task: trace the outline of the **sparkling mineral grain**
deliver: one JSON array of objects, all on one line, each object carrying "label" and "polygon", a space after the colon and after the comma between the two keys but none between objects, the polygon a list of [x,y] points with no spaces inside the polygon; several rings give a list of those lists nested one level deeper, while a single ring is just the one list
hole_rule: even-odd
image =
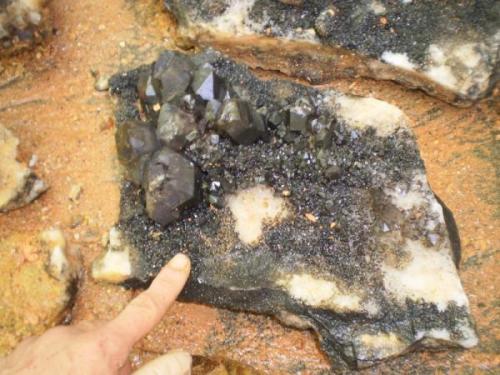
[{"label": "sparkling mineral grain", "polygon": [[[206,51],[192,56],[175,54],[175,66],[192,66],[193,75],[208,62],[225,87],[231,87],[231,98],[224,98],[222,108],[202,112],[212,119],[198,118],[198,125],[205,124],[198,137],[181,151],[164,148],[156,152],[148,163],[142,187],[127,181],[123,182],[121,218],[112,232],[119,244],[106,253],[108,257],[120,254],[127,259],[119,280],[130,286],[145,285],[178,250],[188,252],[193,264],[192,275],[180,299],[219,307],[272,315],[299,329],[311,328],[318,334],[322,348],[336,366],[341,366],[340,357],[351,367],[358,368],[419,348],[473,347],[477,341],[467,299],[458,276],[456,265],[460,253],[458,236],[452,215],[430,189],[409,120],[399,108],[377,99],[347,96],[333,90],[320,90],[282,80],[260,80],[246,68],[213,51]],[[128,110],[137,102],[136,77],[151,67],[144,66],[125,76],[121,74],[113,77],[111,90],[119,95],[118,129],[137,118],[137,111]],[[153,128],[160,123],[152,116],[148,120]],[[259,141],[264,130],[268,141]],[[206,108],[216,100],[204,101]],[[175,101],[170,105],[182,107],[182,103]],[[193,89],[186,86],[184,96]],[[216,111],[217,121],[212,123]]]}]

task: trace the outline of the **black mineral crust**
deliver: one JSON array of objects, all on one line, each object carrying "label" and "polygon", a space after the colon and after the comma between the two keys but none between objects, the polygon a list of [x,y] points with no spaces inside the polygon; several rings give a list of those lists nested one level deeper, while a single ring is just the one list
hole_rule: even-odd
[{"label": "black mineral crust", "polygon": [[254,0],[250,1],[232,0],[164,0],[166,7],[179,20],[179,35],[194,45],[212,45],[255,65],[269,69],[276,69],[319,83],[341,77],[364,77],[393,80],[413,88],[418,88],[455,104],[466,104],[488,95],[498,78],[500,31],[500,2],[493,0],[429,0],[407,1],[379,0],[315,0],[294,2],[273,0]]},{"label": "black mineral crust", "polygon": [[[110,80],[112,92],[119,98],[117,113],[117,147],[125,172],[121,198],[121,214],[117,228],[128,248],[133,249],[133,271],[124,284],[133,287],[145,287],[173,255],[183,251],[192,259],[192,274],[180,299],[232,309],[273,315],[292,326],[316,330],[322,348],[338,367],[341,359],[354,368],[374,365],[377,361],[418,348],[471,347],[477,342],[467,304],[452,258],[456,237],[451,243],[441,209],[426,181],[424,167],[405,116],[395,107],[375,99],[348,97],[332,91],[322,91],[281,80],[260,80],[244,67],[211,50],[190,56],[168,50],[151,66],[116,75]],[[177,133],[176,143],[160,135]],[[159,120],[167,107],[170,117]],[[176,78],[165,81],[163,74]],[[159,130],[166,121],[169,129]]]}]

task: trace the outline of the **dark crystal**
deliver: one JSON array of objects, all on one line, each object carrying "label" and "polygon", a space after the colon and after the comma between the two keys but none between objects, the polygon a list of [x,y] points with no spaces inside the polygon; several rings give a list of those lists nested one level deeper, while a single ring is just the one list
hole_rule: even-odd
[{"label": "dark crystal", "polygon": [[310,102],[306,99],[300,99],[290,108],[289,123],[289,127],[291,131],[303,133],[307,133],[308,129],[309,122],[314,113],[314,109]]},{"label": "dark crystal", "polygon": [[150,124],[143,123],[132,120],[119,125],[115,136],[117,148],[118,157],[121,163],[126,167],[127,173],[127,178],[137,184],[141,184],[144,170],[145,163],[149,160],[151,154],[159,147],[159,143],[156,137],[154,129]]},{"label": "dark crystal", "polygon": [[219,113],[220,107],[221,109],[222,104],[220,101],[216,100],[209,100],[207,104],[205,110],[205,119],[209,122],[215,122]]},{"label": "dark crystal", "polygon": [[168,103],[162,105],[159,116],[156,133],[159,140],[167,146],[176,150],[180,150],[188,143],[194,140],[198,135],[197,125],[194,116],[178,107]]},{"label": "dark crystal", "polygon": [[174,221],[179,218],[181,210],[189,207],[197,203],[199,199],[199,180],[197,167],[190,161],[180,154],[165,147],[153,154],[153,155],[146,168],[143,186],[145,191],[146,211],[149,217],[160,225],[166,225]]},{"label": "dark crystal", "polygon": [[169,52],[162,53],[153,68],[153,85],[155,85],[156,90],[161,93],[161,98],[163,103],[173,101],[182,97],[187,91],[192,79],[193,63],[186,57],[176,52],[168,51]]},{"label": "dark crystal", "polygon": [[217,126],[218,130],[226,134],[237,144],[248,145],[254,143],[260,138],[266,138],[266,128],[262,116],[253,109],[250,104],[245,101],[235,99],[231,99],[223,104],[220,115],[217,121]]},{"label": "dark crystal", "polygon": [[191,86],[195,94],[199,95],[202,98],[207,101],[214,100],[223,101],[226,95],[226,91],[223,80],[215,74],[213,67],[208,63],[206,63],[195,72]]},{"label": "dark crystal", "polygon": [[332,133],[331,128],[332,120],[321,115],[320,117],[311,121],[311,130],[314,135],[314,143],[315,147],[320,148],[327,148],[331,147],[332,143]]}]

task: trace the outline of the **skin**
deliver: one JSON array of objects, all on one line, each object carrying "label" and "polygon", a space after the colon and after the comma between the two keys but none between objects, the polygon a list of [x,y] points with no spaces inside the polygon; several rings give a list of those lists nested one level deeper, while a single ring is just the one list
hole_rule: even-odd
[{"label": "skin", "polygon": [[[180,293],[186,282],[190,271],[190,260],[184,255],[178,254],[162,269],[149,288],[132,300],[113,321],[83,322],[73,326],[59,326],[49,330],[41,336],[27,338],[7,358],[0,358],[0,375],[16,374],[21,375],[70,374],[87,375],[112,374],[123,375],[132,373],[128,356],[134,344],[147,334],[161,319]],[[138,375],[169,374],[176,375],[189,374],[191,366],[191,357],[186,352],[174,351],[147,364],[134,374]]]}]

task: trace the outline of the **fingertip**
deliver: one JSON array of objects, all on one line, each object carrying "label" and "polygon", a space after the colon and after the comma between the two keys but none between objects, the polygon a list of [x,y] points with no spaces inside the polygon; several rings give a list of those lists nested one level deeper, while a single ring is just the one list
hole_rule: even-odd
[{"label": "fingertip", "polygon": [[190,354],[184,351],[178,350],[170,352],[151,361],[146,364],[134,373],[132,375],[155,375],[159,374],[182,375],[191,374],[192,358]]},{"label": "fingertip", "polygon": [[180,272],[187,272],[190,270],[191,264],[190,260],[185,254],[179,253],[178,253],[168,262],[166,266],[171,269]]}]

